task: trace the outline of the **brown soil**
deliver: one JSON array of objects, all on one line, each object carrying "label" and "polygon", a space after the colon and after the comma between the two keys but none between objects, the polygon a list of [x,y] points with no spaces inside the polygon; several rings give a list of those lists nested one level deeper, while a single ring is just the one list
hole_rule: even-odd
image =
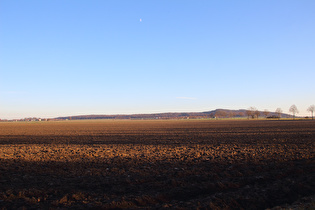
[{"label": "brown soil", "polygon": [[99,120],[101,121],[36,122],[28,123],[0,123],[0,209],[118,209],[122,208],[159,209],[163,208],[194,209],[263,209],[294,204],[303,198],[315,195],[315,121],[260,121],[256,120],[228,121],[193,120],[121,121]]}]

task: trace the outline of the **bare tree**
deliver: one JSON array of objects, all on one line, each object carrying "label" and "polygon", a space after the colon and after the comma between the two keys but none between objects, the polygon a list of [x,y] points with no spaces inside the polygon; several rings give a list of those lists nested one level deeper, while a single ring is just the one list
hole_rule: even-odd
[{"label": "bare tree", "polygon": [[260,115],[260,111],[256,110],[255,109],[254,113],[257,119],[258,119],[258,118]]},{"label": "bare tree", "polygon": [[258,110],[254,107],[250,107],[252,115],[251,114],[252,119],[254,119],[257,111]]},{"label": "bare tree", "polygon": [[266,118],[267,118],[270,112],[266,109],[265,109],[263,113]]},{"label": "bare tree", "polygon": [[306,110],[312,113],[312,121],[313,119],[313,114],[315,110],[315,105],[312,105]]},{"label": "bare tree", "polygon": [[293,114],[293,119],[295,119],[295,114],[299,113],[298,109],[297,109],[296,105],[293,104],[290,108],[289,111],[290,112]]},{"label": "bare tree", "polygon": [[246,114],[248,118],[248,120],[251,115],[251,110],[247,109],[249,110],[246,110]]},{"label": "bare tree", "polygon": [[255,116],[255,111],[258,110],[254,107],[250,107],[247,111],[246,109],[246,113],[248,117],[248,120],[250,116],[253,120]]},{"label": "bare tree", "polygon": [[281,108],[277,108],[276,111],[275,111],[278,116],[278,119],[282,118],[281,117],[282,112],[283,112]]}]

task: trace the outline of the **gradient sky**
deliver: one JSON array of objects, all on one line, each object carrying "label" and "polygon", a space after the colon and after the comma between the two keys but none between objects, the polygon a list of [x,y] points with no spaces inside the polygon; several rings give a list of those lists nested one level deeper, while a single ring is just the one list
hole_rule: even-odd
[{"label": "gradient sky", "polygon": [[246,109],[253,106],[260,110],[274,111],[278,106],[287,114],[291,105],[295,104],[302,115],[309,115],[306,109],[315,102],[315,0],[257,0],[253,1],[203,0],[196,1],[172,0],[148,1],[128,0],[124,1],[116,0],[109,1],[97,0],[88,1],[76,0],[26,0],[0,0],[0,119],[8,119],[30,117],[52,117],[87,114],[119,114],[200,111],[207,111],[219,108],[236,109]]}]

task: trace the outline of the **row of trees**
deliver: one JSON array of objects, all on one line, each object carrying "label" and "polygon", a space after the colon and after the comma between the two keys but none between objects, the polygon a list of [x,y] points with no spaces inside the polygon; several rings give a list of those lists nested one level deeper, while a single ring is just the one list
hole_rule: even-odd
[{"label": "row of trees", "polygon": [[[250,117],[254,119],[256,117],[258,118],[260,116],[261,112],[259,111],[254,107],[250,107],[247,111],[246,109],[246,113],[248,117],[248,120]],[[296,105],[292,105],[289,109],[289,112],[292,113],[293,117],[294,120],[296,115],[297,114],[299,113],[298,107],[297,109]],[[311,112],[312,116],[312,121],[314,117],[313,115],[315,110],[315,105],[311,105],[307,110],[309,112]],[[277,108],[275,111],[275,114],[276,112],[278,118],[281,118],[283,111],[281,108]],[[270,112],[268,110],[264,110],[263,113],[266,118],[269,116]]]},{"label": "row of trees", "polygon": [[314,117],[314,115],[313,115],[315,110],[315,106],[313,105],[311,105],[307,110],[307,111],[312,113],[312,121]]}]

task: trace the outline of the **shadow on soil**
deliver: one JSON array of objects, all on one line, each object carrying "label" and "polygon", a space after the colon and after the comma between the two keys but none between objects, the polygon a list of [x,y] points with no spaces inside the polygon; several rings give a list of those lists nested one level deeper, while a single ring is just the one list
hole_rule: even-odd
[{"label": "shadow on soil", "polygon": [[176,160],[172,161],[157,160],[152,162],[145,159],[116,158],[104,160],[96,158],[92,160],[76,162],[55,162],[51,161],[33,162],[0,159],[0,209],[35,208],[50,208],[91,209],[148,208],[179,207],[192,208],[201,207],[205,208],[248,209],[263,209],[286,203],[291,203],[302,197],[315,194],[315,159],[282,162],[268,161],[259,163],[249,162],[230,163],[210,161],[194,162]]},{"label": "shadow on soil", "polygon": [[154,134],[134,135],[123,134],[97,135],[81,135],[77,136],[69,135],[16,135],[0,135],[0,145],[32,144],[58,144],[81,145],[92,145],[101,144],[105,145],[120,144],[149,145],[175,145],[182,144],[180,145],[191,144],[229,144],[233,143],[238,144],[245,144],[268,143],[273,144],[277,143],[275,140],[280,138],[285,140],[285,143],[291,143],[296,144],[299,138],[299,144],[309,143],[314,137],[314,133],[310,133],[308,130],[304,132],[288,132],[279,134],[266,132],[264,133],[234,133],[230,132],[224,133],[220,132],[216,133],[211,133],[209,136],[202,133],[188,134],[176,134],[158,135]]}]

